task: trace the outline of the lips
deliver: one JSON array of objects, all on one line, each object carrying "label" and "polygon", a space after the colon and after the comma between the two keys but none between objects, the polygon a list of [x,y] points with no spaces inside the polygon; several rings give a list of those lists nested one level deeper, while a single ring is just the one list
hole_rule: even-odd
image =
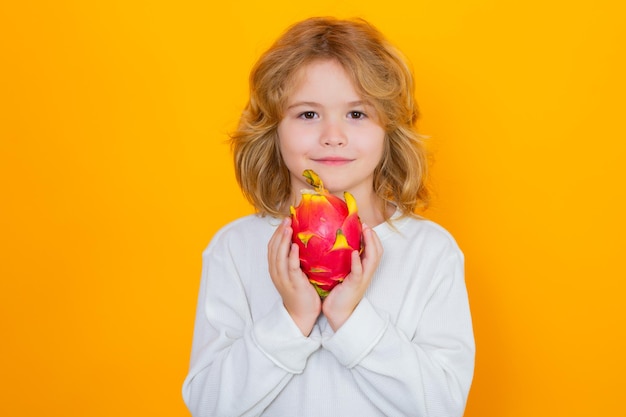
[{"label": "lips", "polygon": [[330,165],[341,165],[346,164],[353,161],[354,159],[342,157],[330,156],[329,157],[313,158],[312,159],[313,161],[321,164]]}]

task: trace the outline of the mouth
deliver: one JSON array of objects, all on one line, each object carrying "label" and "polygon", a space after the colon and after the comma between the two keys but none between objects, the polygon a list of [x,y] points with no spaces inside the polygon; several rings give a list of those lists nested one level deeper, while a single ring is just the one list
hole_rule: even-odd
[{"label": "mouth", "polygon": [[353,161],[354,159],[347,158],[341,157],[325,157],[321,158],[316,158],[312,159],[314,162],[325,165],[332,166],[338,166],[347,164]]}]

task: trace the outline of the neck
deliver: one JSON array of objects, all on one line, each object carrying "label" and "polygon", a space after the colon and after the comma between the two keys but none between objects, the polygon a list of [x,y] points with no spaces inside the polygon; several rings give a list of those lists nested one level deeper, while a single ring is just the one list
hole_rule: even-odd
[{"label": "neck", "polygon": [[358,211],[361,222],[366,224],[371,228],[383,223],[392,216],[395,211],[395,207],[388,203],[383,203],[381,199],[376,196],[371,196],[371,199],[359,200],[357,197]]}]

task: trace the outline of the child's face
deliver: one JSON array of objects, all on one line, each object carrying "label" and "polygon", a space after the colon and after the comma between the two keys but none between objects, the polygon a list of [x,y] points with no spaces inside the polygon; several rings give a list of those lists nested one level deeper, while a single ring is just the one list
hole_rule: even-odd
[{"label": "child's face", "polygon": [[319,175],[327,189],[332,193],[351,192],[358,201],[371,198],[373,193],[373,172],[382,157],[385,134],[384,130],[378,123],[374,108],[363,101],[342,66],[334,60],[315,61],[303,68],[294,90],[287,102],[284,116],[278,127],[279,142],[283,159],[291,175],[293,197],[299,198],[300,190],[304,188],[310,188],[301,173],[306,169],[312,169]]}]

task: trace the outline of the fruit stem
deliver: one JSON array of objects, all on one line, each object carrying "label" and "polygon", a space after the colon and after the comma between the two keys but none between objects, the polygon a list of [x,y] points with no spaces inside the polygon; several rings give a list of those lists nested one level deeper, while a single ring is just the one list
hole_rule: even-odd
[{"label": "fruit stem", "polygon": [[306,178],[307,182],[314,187],[315,191],[320,192],[324,190],[324,188],[323,183],[321,179],[314,171],[310,169],[305,169],[302,175]]}]

